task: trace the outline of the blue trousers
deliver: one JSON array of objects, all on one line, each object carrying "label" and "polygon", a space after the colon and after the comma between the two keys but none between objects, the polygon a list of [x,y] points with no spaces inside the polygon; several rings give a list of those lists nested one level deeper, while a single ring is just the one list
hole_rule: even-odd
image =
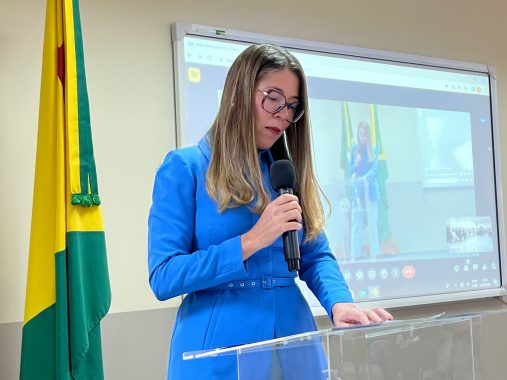
[{"label": "blue trousers", "polygon": [[352,260],[361,256],[362,254],[361,250],[363,239],[363,232],[365,224],[368,226],[369,236],[370,256],[374,257],[380,255],[380,247],[378,229],[378,200],[373,201],[366,198],[361,204],[361,208],[353,204],[351,217],[352,221],[351,236],[351,256]]}]

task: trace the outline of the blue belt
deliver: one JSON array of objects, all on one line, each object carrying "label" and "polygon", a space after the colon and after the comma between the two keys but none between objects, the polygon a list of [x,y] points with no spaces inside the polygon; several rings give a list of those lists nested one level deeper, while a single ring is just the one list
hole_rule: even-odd
[{"label": "blue belt", "polygon": [[280,277],[264,276],[257,279],[251,279],[235,281],[231,281],[206,289],[208,290],[245,289],[257,288],[270,289],[277,287],[282,287],[295,286],[295,282],[294,278],[288,277]]}]

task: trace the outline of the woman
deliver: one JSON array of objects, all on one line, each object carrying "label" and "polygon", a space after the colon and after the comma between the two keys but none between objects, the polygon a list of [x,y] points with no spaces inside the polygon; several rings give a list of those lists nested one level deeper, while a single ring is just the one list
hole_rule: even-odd
[{"label": "woman", "polygon": [[[361,310],[353,305],[351,296],[323,232],[324,217],[312,168],[306,82],[301,66],[291,54],[277,46],[263,44],[250,46],[235,60],[228,73],[218,114],[210,130],[197,146],[170,152],[156,174],[149,223],[149,262],[150,284],[157,298],[163,300],[187,293],[179,309],[172,336],[168,374],[168,379],[221,379],[236,378],[236,358],[232,356],[216,360],[182,361],[183,352],[244,344],[315,330],[316,326],[309,307],[294,281],[295,273],[288,271],[284,258],[281,234],[290,230],[298,230],[301,255],[300,276],[317,296],[336,326],[377,322],[393,317],[383,309]],[[268,169],[272,160],[290,157],[295,165],[298,197],[287,193],[278,197],[269,184]],[[271,355],[256,366],[255,378],[264,378],[270,371]],[[288,370],[293,360],[280,356],[280,365],[283,371]]]},{"label": "woman", "polygon": [[[352,221],[351,254],[352,260],[358,260],[368,257],[380,257],[380,247],[378,231],[378,217],[379,187],[377,179],[378,155],[377,147],[372,147],[370,127],[368,123],[363,121],[358,124],[357,131],[357,144],[352,146],[349,166],[352,182]],[[364,224],[368,225],[370,249],[368,253],[362,253],[362,237]]]}]

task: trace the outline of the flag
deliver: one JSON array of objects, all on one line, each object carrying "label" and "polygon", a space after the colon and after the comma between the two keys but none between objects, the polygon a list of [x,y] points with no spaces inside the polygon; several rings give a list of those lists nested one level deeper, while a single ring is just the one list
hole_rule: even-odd
[{"label": "flag", "polygon": [[376,147],[378,155],[377,180],[379,185],[379,190],[380,196],[378,210],[378,229],[380,242],[388,241],[391,237],[391,232],[389,224],[387,209],[388,209],[388,201],[387,196],[386,181],[388,177],[388,170],[385,153],[382,143],[377,111],[377,107],[374,103],[370,105],[371,127],[371,132],[372,146]]},{"label": "flag", "polygon": [[344,171],[345,178],[350,178],[349,167],[349,160],[350,150],[353,142],[352,139],[353,134],[352,129],[350,115],[348,106],[348,102],[341,101],[342,127],[341,143],[340,156],[340,166]]},{"label": "flag", "polygon": [[111,299],[106,256],[104,232],[93,153],[78,1],[74,0],[47,0],[41,84],[37,147],[29,257],[21,356],[20,379],[103,379],[100,321],[108,312]]}]

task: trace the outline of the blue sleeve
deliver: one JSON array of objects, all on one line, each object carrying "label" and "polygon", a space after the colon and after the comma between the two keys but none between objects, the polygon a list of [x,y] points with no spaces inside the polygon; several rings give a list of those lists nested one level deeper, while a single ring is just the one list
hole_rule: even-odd
[{"label": "blue sleeve", "polygon": [[369,170],[365,173],[364,177],[367,178],[371,179],[375,179],[377,175],[378,165],[378,151],[377,147],[374,147],[373,150],[373,161],[371,166]]},{"label": "blue sleeve", "polygon": [[301,256],[301,263],[300,278],[305,281],[310,289],[319,300],[331,319],[332,319],[332,307],[335,303],[342,302],[353,302],[352,296],[346,283],[333,253],[330,248],[326,235],[323,233],[318,236],[316,240],[309,242],[305,242],[300,246]]},{"label": "blue sleeve", "polygon": [[357,147],[357,145],[352,145],[350,153],[348,171],[348,173],[351,177],[355,172],[355,166],[354,164]]},{"label": "blue sleeve", "polygon": [[206,175],[198,170],[193,172],[183,157],[175,151],[170,153],[156,174],[148,223],[148,258],[149,280],[151,288],[158,299],[165,300],[176,296],[211,287],[225,282],[242,278],[247,274],[243,263],[240,236],[234,237],[219,244],[210,246],[206,249],[193,251],[194,235],[194,223],[196,211],[196,197],[197,175]]}]

